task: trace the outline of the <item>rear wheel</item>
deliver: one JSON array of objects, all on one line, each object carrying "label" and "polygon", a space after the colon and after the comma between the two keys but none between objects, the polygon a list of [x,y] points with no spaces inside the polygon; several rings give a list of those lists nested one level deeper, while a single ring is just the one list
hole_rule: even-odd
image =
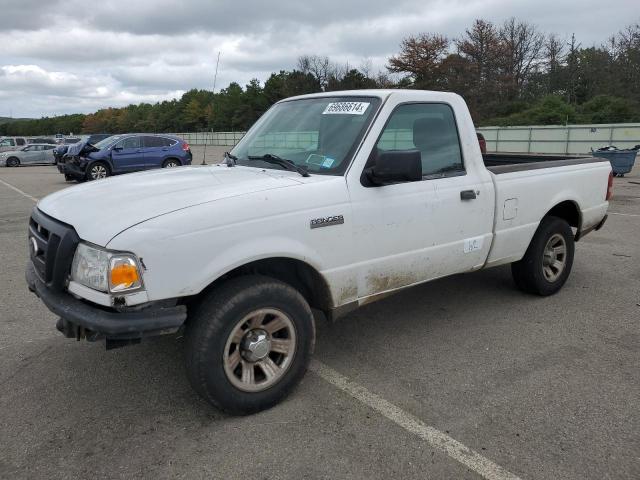
[{"label": "rear wheel", "polygon": [[570,225],[564,220],[557,217],[550,216],[543,218],[522,260],[512,264],[512,274],[517,287],[525,292],[545,296],[556,293],[564,285],[571,271],[574,255],[574,238]]},{"label": "rear wheel", "polygon": [[174,159],[166,159],[163,164],[163,168],[173,168],[181,166],[181,164],[178,160]]},{"label": "rear wheel", "polygon": [[185,352],[187,373],[192,386],[203,398],[220,409],[233,414],[248,414],[269,408],[284,398],[300,381],[306,372],[315,343],[315,329],[313,316],[309,306],[300,293],[285,283],[266,277],[252,275],[232,279],[213,291],[195,310],[187,327]]},{"label": "rear wheel", "polygon": [[18,167],[20,164],[20,162],[18,158],[14,157],[11,157],[6,160],[6,165],[9,167]]},{"label": "rear wheel", "polygon": [[96,180],[105,178],[109,176],[110,172],[109,168],[107,164],[103,162],[95,162],[90,164],[86,172],[86,180]]}]

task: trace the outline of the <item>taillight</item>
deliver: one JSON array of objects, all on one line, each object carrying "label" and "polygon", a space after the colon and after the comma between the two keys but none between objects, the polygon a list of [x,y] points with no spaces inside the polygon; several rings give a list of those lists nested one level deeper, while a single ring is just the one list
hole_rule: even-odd
[{"label": "taillight", "polygon": [[606,199],[607,201],[611,199],[613,195],[613,173],[611,172],[609,173],[608,182],[606,195]]},{"label": "taillight", "polygon": [[185,142],[185,143],[182,144],[182,149],[185,151],[189,151],[190,149],[190,148],[189,144]]}]

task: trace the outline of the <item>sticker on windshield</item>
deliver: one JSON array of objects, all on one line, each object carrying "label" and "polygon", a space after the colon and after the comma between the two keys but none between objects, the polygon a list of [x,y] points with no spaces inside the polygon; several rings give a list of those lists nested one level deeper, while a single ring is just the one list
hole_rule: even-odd
[{"label": "sticker on windshield", "polygon": [[310,154],[306,161],[307,164],[316,166],[320,167],[323,163],[324,162],[326,157],[316,154]]},{"label": "sticker on windshield", "polygon": [[334,159],[329,157],[325,157],[325,159],[321,166],[324,168],[331,168],[333,164],[335,161]]},{"label": "sticker on windshield", "polygon": [[359,115],[363,115],[366,111],[370,103],[366,102],[333,102],[328,104],[322,114],[342,114]]}]

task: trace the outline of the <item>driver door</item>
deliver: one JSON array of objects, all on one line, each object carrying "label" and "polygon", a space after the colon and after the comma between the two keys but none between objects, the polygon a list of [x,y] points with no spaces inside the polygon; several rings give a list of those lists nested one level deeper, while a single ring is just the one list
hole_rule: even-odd
[{"label": "driver door", "polygon": [[120,141],[113,146],[111,151],[111,155],[114,171],[122,173],[132,172],[142,170],[146,168],[142,142],[140,136],[130,136]]},{"label": "driver door", "polygon": [[354,244],[358,246],[358,293],[360,298],[382,293],[443,276],[475,269],[483,265],[490,247],[493,221],[493,187],[489,174],[474,168],[475,163],[464,159],[452,106],[441,103],[404,103],[395,107],[370,156],[367,167],[372,165],[380,151],[420,151],[422,167],[422,180],[400,182],[381,186],[369,185],[363,180],[349,187],[354,215]]},{"label": "driver door", "polygon": [[38,145],[31,145],[26,147],[22,150],[21,161],[22,164],[34,164],[43,163],[43,154],[42,147]]}]

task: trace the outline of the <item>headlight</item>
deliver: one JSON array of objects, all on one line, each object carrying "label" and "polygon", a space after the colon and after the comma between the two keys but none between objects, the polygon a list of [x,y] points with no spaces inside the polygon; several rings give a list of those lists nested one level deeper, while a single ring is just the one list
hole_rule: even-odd
[{"label": "headlight", "polygon": [[79,243],[72,264],[71,279],[90,288],[104,292],[121,293],[142,289],[142,277],[137,258],[131,254],[109,251],[83,243]]}]

